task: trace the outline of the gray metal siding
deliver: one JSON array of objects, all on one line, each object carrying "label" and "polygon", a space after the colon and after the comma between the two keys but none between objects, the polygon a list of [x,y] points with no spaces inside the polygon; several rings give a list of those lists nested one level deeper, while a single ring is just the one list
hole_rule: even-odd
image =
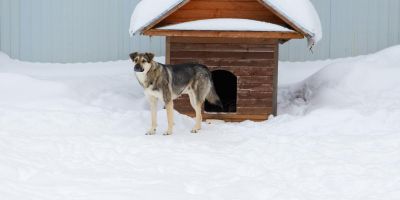
[{"label": "gray metal siding", "polygon": [[[129,37],[128,32],[130,17],[133,9],[139,0],[0,0],[0,49],[13,57],[21,60],[47,62],[77,62],[104,61],[126,59],[128,54],[133,51],[151,51],[159,55],[165,55],[165,48],[164,39],[159,37],[150,38],[141,36]],[[400,43],[400,0],[312,0],[321,17],[324,33],[324,38],[314,49],[314,53],[308,52],[305,40],[293,40],[281,46],[280,60],[299,61],[353,56],[375,52],[386,47]]]},{"label": "gray metal siding", "polygon": [[281,60],[298,61],[326,59],[354,56],[372,53],[393,45],[400,44],[400,0],[311,0],[320,14],[321,21],[323,26],[324,36],[323,40],[314,48],[314,54],[306,50],[306,41],[291,41],[281,47]]},{"label": "gray metal siding", "polygon": [[77,62],[104,61],[124,59],[128,58],[128,53],[136,50],[151,51],[159,55],[164,55],[164,39],[159,37],[150,38],[141,36],[130,37],[128,31],[131,13],[138,0],[0,0],[1,5],[0,20],[1,28],[0,39],[1,49],[12,57],[27,61],[50,62]]}]

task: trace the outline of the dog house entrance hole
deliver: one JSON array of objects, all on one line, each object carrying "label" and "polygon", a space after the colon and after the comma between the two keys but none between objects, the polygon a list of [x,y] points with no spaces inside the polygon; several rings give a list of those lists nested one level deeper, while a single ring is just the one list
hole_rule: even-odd
[{"label": "dog house entrance hole", "polygon": [[237,98],[237,78],[235,75],[228,71],[222,70],[217,70],[212,72],[212,76],[214,84],[214,86],[223,106],[223,109],[218,106],[213,105],[207,102],[205,104],[205,111],[208,112],[230,112],[228,113],[236,112]]}]

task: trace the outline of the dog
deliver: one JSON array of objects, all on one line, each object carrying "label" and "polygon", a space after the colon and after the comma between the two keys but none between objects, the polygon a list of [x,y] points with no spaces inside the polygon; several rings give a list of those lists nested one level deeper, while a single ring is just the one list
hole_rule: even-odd
[{"label": "dog", "polygon": [[191,132],[196,134],[201,129],[202,115],[202,106],[205,100],[212,104],[222,107],[220,99],[215,90],[214,84],[212,79],[212,75],[208,68],[204,65],[198,64],[188,64],[166,65],[154,61],[154,54],[150,53],[140,53],[136,52],[129,55],[133,63],[134,69],[137,79],[144,90],[145,95],[147,96],[150,104],[151,114],[151,126],[146,135],[153,135],[156,133],[157,123],[157,104],[158,100],[163,101],[167,112],[168,124],[168,128],[164,135],[171,135],[173,132],[173,109],[173,100],[184,94],[188,94],[191,105],[195,111],[196,115],[196,122]]}]

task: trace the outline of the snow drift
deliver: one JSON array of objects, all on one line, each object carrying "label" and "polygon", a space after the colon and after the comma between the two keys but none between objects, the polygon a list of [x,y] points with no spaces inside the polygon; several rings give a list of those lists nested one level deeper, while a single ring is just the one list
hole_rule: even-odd
[{"label": "snow drift", "polygon": [[400,63],[400,54],[399,47],[394,47],[385,50],[373,55],[358,58],[348,62],[339,62],[327,66],[306,80],[303,87],[307,92],[305,97],[310,100],[312,105],[323,106],[350,107],[354,108],[356,107],[368,111],[388,108],[389,109],[400,106],[400,101],[396,101],[396,99],[400,100],[400,66],[395,63]]},{"label": "snow drift", "polygon": [[[143,92],[134,77],[130,61],[82,64],[57,64],[29,63],[12,60],[0,54],[0,198],[9,200],[32,199],[37,200],[70,199],[100,200],[147,199],[282,199],[321,200],[354,199],[373,200],[377,199],[396,200],[400,197],[400,105],[399,101],[400,45],[372,55],[348,59],[308,63],[280,63],[279,102],[280,115],[265,122],[222,123],[204,124],[200,134],[194,135],[189,133],[194,120],[177,113],[175,134],[170,137],[158,135],[151,137],[145,136],[150,115]],[[159,111],[160,133],[166,126],[165,112],[160,105]]]},{"label": "snow drift", "polygon": [[296,90],[295,94],[305,100],[309,106],[306,108],[309,110],[314,110],[319,107],[344,108],[350,108],[365,112],[373,112],[382,109],[387,109],[400,108],[400,101],[395,100],[400,98],[400,79],[396,77],[400,75],[400,66],[394,63],[400,63],[399,53],[399,45],[368,56],[361,56],[356,58],[346,59],[334,62],[325,66],[319,71],[296,86],[288,87],[292,90]]}]

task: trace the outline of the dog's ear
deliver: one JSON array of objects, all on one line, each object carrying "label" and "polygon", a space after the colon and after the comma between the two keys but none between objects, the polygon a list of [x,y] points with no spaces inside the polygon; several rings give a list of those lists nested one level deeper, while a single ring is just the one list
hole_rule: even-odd
[{"label": "dog's ear", "polygon": [[148,61],[149,62],[153,61],[154,55],[153,53],[145,53],[146,58]]},{"label": "dog's ear", "polygon": [[134,59],[140,54],[137,52],[133,52],[135,53],[132,53],[129,55],[132,61],[134,61]]}]

